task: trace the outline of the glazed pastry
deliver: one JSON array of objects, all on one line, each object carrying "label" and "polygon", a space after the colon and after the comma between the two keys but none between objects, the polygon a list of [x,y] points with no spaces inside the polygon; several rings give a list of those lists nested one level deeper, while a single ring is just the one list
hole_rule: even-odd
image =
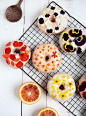
[{"label": "glazed pastry", "polygon": [[78,89],[81,96],[85,101],[86,99],[86,75],[84,75],[84,77],[83,75],[79,81],[79,84]]},{"label": "glazed pastry", "polygon": [[59,38],[60,47],[62,48],[62,50],[69,54],[74,55],[78,54],[76,55],[78,55],[82,53],[86,48],[86,34],[82,29],[76,28],[70,28],[66,29],[60,36],[60,40]]},{"label": "glazed pastry", "polygon": [[8,42],[5,47],[3,52],[3,56],[5,59],[8,65],[9,65],[14,68],[20,68],[26,65],[26,64],[29,60],[31,55],[30,51],[30,47],[29,49],[28,45],[21,41],[14,41],[12,42]]},{"label": "glazed pastry", "polygon": [[69,100],[74,94],[76,89],[75,84],[75,83],[72,77],[71,77],[67,74],[63,72],[61,72],[54,75],[54,76],[50,78],[47,85],[47,89],[50,96],[52,96],[52,98],[60,102],[63,102]]},{"label": "glazed pastry", "polygon": [[38,21],[38,26],[40,30],[44,33],[51,34],[57,34],[63,31],[67,26],[67,22],[68,22],[66,14],[64,10],[58,7],[50,6],[52,7],[44,9],[40,15],[39,14]]},{"label": "glazed pastry", "polygon": [[56,70],[59,66],[61,62],[61,55],[59,51],[55,45],[53,44],[42,44],[37,47],[36,48],[34,51],[32,58],[32,61],[35,67],[39,72],[46,73],[50,73]]}]

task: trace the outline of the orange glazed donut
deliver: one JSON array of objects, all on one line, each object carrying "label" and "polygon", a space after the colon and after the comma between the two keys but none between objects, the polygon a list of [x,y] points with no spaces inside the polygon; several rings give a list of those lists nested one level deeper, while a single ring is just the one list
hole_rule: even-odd
[{"label": "orange glazed donut", "polygon": [[61,55],[57,47],[53,44],[42,44],[38,46],[35,50],[32,57],[32,61],[35,67],[39,72],[46,73],[50,73],[56,70],[59,66],[61,62]]},{"label": "orange glazed donut", "polygon": [[28,45],[21,41],[14,41],[12,42],[8,42],[5,47],[3,52],[3,56],[5,59],[8,65],[12,66],[14,68],[20,68],[26,65],[26,64],[29,60],[31,55],[30,50],[31,49],[27,46]]}]

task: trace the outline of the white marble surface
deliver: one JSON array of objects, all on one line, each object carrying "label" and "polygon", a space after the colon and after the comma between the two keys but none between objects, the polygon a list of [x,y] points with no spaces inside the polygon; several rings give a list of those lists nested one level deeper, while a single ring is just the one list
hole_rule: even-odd
[{"label": "white marble surface", "polygon": [[[42,88],[42,96],[41,100],[37,103],[33,105],[28,105],[21,103],[21,102],[18,96],[18,92],[21,85],[26,82],[32,81],[30,78],[19,69],[16,69],[16,70],[8,66],[5,61],[3,57],[2,58],[3,49],[5,45],[8,41],[13,41],[19,39],[19,38],[23,33],[33,22],[39,15],[44,8],[49,4],[51,0],[23,0],[21,7],[23,11],[23,15],[21,20],[20,21],[16,23],[12,23],[8,21],[5,17],[5,12],[7,7],[14,4],[18,3],[18,0],[0,0],[0,40],[0,116],[37,116],[37,114],[42,108],[49,107],[55,108],[58,111],[59,115],[60,116],[70,116],[71,114],[62,106],[57,102],[54,100],[49,96],[47,95],[46,97],[46,93]],[[86,26],[86,0],[55,0],[55,2],[56,2],[60,5],[83,24]]]}]

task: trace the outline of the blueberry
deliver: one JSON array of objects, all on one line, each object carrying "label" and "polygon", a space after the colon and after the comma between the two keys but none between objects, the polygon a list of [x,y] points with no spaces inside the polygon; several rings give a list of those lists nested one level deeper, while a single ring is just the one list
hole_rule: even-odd
[{"label": "blueberry", "polygon": [[47,29],[46,32],[48,33],[52,33],[53,31],[53,29]]},{"label": "blueberry", "polygon": [[39,21],[40,24],[43,24],[44,23],[44,19],[42,18],[40,18]]},{"label": "blueberry", "polygon": [[58,25],[56,28],[55,26],[55,30],[59,30],[59,29]]},{"label": "blueberry", "polygon": [[46,14],[45,16],[47,19],[50,15],[51,14]]},{"label": "blueberry", "polygon": [[55,10],[55,7],[51,6],[51,10]]},{"label": "blueberry", "polygon": [[65,13],[65,11],[61,10],[60,12],[63,16]]}]

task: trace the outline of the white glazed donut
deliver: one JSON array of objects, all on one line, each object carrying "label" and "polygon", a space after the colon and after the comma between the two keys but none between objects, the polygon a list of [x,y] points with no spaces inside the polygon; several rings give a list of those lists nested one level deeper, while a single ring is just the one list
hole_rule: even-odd
[{"label": "white glazed donut", "polygon": [[14,68],[20,68],[26,65],[26,64],[29,60],[31,55],[30,51],[30,47],[29,49],[28,45],[21,41],[14,41],[12,42],[8,42],[5,47],[3,52],[3,56],[5,59],[8,65],[9,65]]},{"label": "white glazed donut", "polygon": [[67,21],[67,17],[65,11],[59,7],[50,6],[52,7],[44,9],[40,15],[39,14],[38,21],[38,26],[41,31],[48,34],[57,34],[61,32],[66,28],[68,20]]},{"label": "white glazed donut", "polygon": [[61,72],[54,75],[54,76],[50,78],[47,85],[47,89],[50,96],[53,96],[51,97],[60,102],[63,102],[69,100],[74,94],[76,89],[75,84],[75,83],[72,77],[71,77],[67,74],[63,72]]},{"label": "white glazed donut", "polygon": [[32,61],[35,67],[39,72],[46,73],[50,73],[56,70],[59,66],[61,62],[61,55],[59,51],[55,45],[53,44],[42,44],[37,47],[36,48],[34,51],[32,58]]},{"label": "white glazed donut", "polygon": [[78,88],[80,94],[83,99],[86,100],[86,75],[83,75],[79,81],[79,85]]},{"label": "white glazed donut", "polygon": [[82,29],[76,28],[70,28],[66,29],[60,36],[60,40],[59,38],[60,47],[62,48],[62,50],[71,55],[75,55],[78,54],[78,55],[83,52],[86,48],[86,34]]}]

